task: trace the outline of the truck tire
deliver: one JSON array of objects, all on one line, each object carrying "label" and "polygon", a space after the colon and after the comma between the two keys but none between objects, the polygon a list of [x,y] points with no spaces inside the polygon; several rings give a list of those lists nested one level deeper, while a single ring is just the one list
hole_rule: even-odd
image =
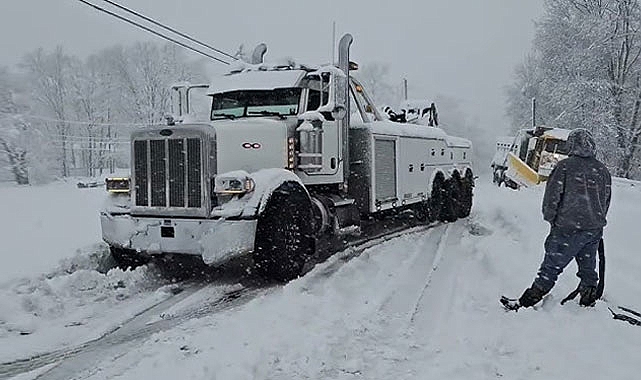
[{"label": "truck tire", "polygon": [[311,200],[301,185],[296,182],[286,182],[273,192],[263,212],[259,217],[255,240],[255,248],[253,256],[256,271],[264,277],[277,281],[286,282],[299,277],[302,273],[305,262],[314,253],[315,245],[313,226],[313,216]]},{"label": "truck tire", "polygon": [[134,250],[110,246],[110,251],[111,255],[115,262],[117,267],[123,270],[132,269],[132,270],[149,262],[149,258],[139,253]]},{"label": "truck tire", "polygon": [[506,169],[502,167],[500,167],[494,166],[493,171],[493,183],[495,183],[499,188],[503,183],[504,185],[506,180],[505,176],[505,173]]},{"label": "truck tire", "polygon": [[446,194],[441,211],[441,222],[455,222],[458,218],[461,212],[461,182],[459,173],[455,171],[455,174],[447,180],[445,182],[445,189]]},{"label": "truck tire", "polygon": [[461,182],[461,197],[459,205],[459,210],[458,218],[464,218],[470,216],[473,200],[473,196],[474,178],[473,174],[471,170],[467,170],[465,176]]},{"label": "truck tire", "polygon": [[412,209],[415,218],[418,223],[429,223],[433,221],[430,219],[429,206],[429,202],[427,201],[423,201],[413,206]]},{"label": "truck tire", "polygon": [[443,174],[439,173],[434,179],[430,196],[428,200],[428,217],[430,222],[439,221],[448,222],[447,217],[448,209],[451,209],[451,203],[449,198],[447,181],[444,178]]}]

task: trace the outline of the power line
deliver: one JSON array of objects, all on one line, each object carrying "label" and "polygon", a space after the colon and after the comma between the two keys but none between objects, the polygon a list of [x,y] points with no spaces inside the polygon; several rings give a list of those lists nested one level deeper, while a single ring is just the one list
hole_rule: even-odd
[{"label": "power line", "polygon": [[97,145],[95,146],[104,145],[130,145],[130,141],[118,140],[91,140],[87,139],[81,140],[71,140],[66,138],[66,136],[55,135],[50,137],[47,141],[49,143],[56,144],[60,143],[71,144],[91,145]]},{"label": "power line", "polygon": [[163,24],[157,21],[138,12],[114,2],[110,0],[102,0],[118,8],[145,20],[164,29],[174,33],[186,39],[196,43],[202,46],[210,49],[218,53],[230,58],[234,60],[238,60],[238,58],[214,47],[210,45],[200,41],[192,37],[173,28]]},{"label": "power line", "polygon": [[6,113],[0,111],[0,114],[9,116],[18,117],[22,117],[37,120],[50,122],[63,123],[74,125],[91,126],[125,126],[138,127],[152,125],[165,125],[159,122],[157,123],[147,123],[143,122],[135,123],[121,123],[117,122],[111,123],[99,123],[90,121],[68,120],[62,120],[48,117],[44,116],[25,114],[20,114]]},{"label": "power line", "polygon": [[125,22],[135,26],[146,31],[171,42],[181,46],[192,51],[219,62],[224,64],[229,65],[230,63],[186,44],[163,34],[141,24],[103,8],[84,0],[77,0],[82,3],[87,5],[97,10],[105,13]]},{"label": "power line", "polygon": [[111,144],[126,145],[130,144],[130,140],[106,140],[108,139],[99,140],[86,138],[82,139],[68,139],[68,136],[64,136],[64,141],[63,136],[57,135],[52,137],[56,140],[48,140],[48,142],[55,143],[70,143],[74,144],[79,143],[86,144],[90,143],[98,145],[102,144],[107,145]]},{"label": "power line", "polygon": [[[113,147],[98,148],[98,147],[94,148],[90,147],[77,147],[69,146],[65,149],[77,151],[84,151],[105,152],[125,152],[129,151],[129,148]],[[55,148],[60,148],[60,145],[56,145]]]}]

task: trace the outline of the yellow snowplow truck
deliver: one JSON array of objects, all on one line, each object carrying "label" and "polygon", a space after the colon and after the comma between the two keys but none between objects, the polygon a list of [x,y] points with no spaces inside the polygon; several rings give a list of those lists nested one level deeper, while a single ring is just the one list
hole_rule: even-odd
[{"label": "yellow snowplow truck", "polygon": [[493,182],[500,186],[501,184],[514,189],[536,185],[546,180],[553,169],[559,161],[568,157],[568,148],[566,143],[570,130],[540,126],[533,128],[520,130],[516,136],[502,137],[497,138],[496,151],[491,164],[493,171]]}]

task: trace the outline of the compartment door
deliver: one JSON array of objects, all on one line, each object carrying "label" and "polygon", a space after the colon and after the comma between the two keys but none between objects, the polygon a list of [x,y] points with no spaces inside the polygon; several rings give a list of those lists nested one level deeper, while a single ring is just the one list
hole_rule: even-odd
[{"label": "compartment door", "polygon": [[385,203],[392,202],[397,200],[396,192],[397,184],[396,161],[396,141],[391,139],[386,139],[374,138],[374,160],[375,202],[377,206]]}]

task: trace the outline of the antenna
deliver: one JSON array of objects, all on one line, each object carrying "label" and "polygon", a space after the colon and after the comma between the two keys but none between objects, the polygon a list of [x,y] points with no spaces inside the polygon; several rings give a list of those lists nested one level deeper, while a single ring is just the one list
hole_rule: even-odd
[{"label": "antenna", "polygon": [[531,110],[532,118],[532,128],[536,128],[536,99],[534,96],[532,99],[532,106]]},{"label": "antenna", "polygon": [[408,100],[408,82],[407,78],[403,78],[403,92],[404,100]]}]

